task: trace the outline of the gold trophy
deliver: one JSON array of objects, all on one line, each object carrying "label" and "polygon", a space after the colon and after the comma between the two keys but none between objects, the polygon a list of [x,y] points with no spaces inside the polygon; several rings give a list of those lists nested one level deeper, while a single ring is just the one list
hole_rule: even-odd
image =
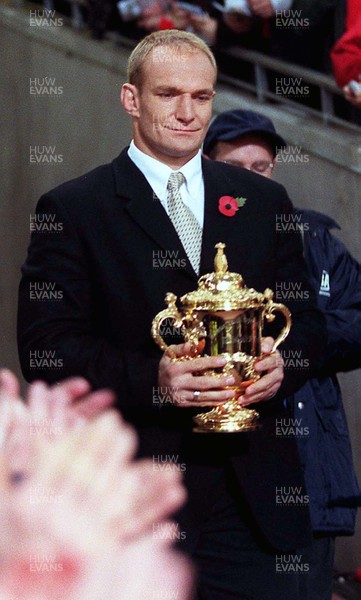
[{"label": "gold trophy", "polygon": [[[268,287],[263,294],[246,287],[240,274],[228,272],[228,263],[224,253],[225,243],[219,243],[214,247],[218,250],[215,259],[215,272],[204,275],[198,280],[198,289],[181,297],[181,312],[176,305],[177,297],[172,293],[167,293],[165,300],[168,307],[157,314],[152,323],[152,335],[157,344],[174,360],[191,360],[199,356],[221,356],[227,359],[226,366],[213,370],[200,372],[199,376],[206,374],[214,376],[232,375],[235,379],[234,390],[234,397],[213,409],[200,413],[193,417],[196,432],[237,432],[257,429],[259,415],[257,411],[241,407],[237,399],[244,393],[247,386],[262,376],[254,368],[255,364],[261,357],[261,342],[264,319],[271,323],[274,319],[276,311],[282,313],[286,322],[275,342],[272,351],[276,349],[287,336],[291,326],[291,313],[284,305],[272,302],[273,292]],[[169,321],[173,321],[173,327],[180,329],[185,341],[190,343],[192,348],[191,354],[177,359],[162,337],[162,327]]]}]

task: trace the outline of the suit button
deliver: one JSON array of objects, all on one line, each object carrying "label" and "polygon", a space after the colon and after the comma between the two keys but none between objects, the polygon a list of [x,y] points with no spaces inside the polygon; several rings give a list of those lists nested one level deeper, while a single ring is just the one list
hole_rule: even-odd
[{"label": "suit button", "polygon": [[301,410],[303,410],[304,406],[304,403],[302,402],[298,402],[298,408]]}]

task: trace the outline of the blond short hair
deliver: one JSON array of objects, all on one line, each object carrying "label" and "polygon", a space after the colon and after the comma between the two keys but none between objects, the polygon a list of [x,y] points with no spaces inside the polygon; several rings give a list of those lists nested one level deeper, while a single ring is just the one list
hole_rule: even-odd
[{"label": "blond short hair", "polygon": [[147,57],[153,49],[157,48],[166,47],[179,50],[192,51],[198,51],[202,52],[207,56],[215,71],[215,78],[217,75],[217,66],[215,58],[211,50],[204,41],[192,33],[173,29],[168,30],[158,31],[152,33],[141,40],[132,52],[129,58],[128,63],[127,76],[128,82],[139,87],[142,80],[142,68]]}]

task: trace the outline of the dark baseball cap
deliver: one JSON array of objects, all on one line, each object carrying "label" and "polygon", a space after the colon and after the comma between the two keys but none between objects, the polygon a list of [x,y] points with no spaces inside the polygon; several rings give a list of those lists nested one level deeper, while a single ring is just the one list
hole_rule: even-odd
[{"label": "dark baseball cap", "polygon": [[260,134],[260,137],[266,141],[271,145],[275,156],[279,150],[287,145],[284,139],[276,133],[275,127],[269,118],[257,112],[246,110],[236,109],[238,110],[226,111],[221,113],[214,119],[209,128],[203,146],[203,152],[209,156],[217,141],[229,141],[248,134]]}]

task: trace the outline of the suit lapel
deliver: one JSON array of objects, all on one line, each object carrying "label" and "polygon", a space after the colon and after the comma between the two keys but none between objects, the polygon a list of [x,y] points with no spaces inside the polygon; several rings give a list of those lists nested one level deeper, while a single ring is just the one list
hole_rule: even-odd
[{"label": "suit lapel", "polygon": [[[192,267],[171,221],[162,206],[159,200],[153,197],[153,192],[145,177],[128,156],[127,147],[113,163],[116,185],[116,193],[123,201],[125,210],[143,231],[147,235],[164,251],[175,251],[178,258],[186,260],[184,269],[191,278],[196,282],[197,276]],[[227,218],[219,212],[218,206],[220,197],[224,195],[239,196],[242,192],[224,170],[219,168],[218,163],[207,159],[202,159],[205,191],[205,203],[200,274],[214,271],[215,244],[219,242],[225,242],[230,250],[235,254],[235,246],[240,247],[242,238],[242,220],[243,212],[235,218]],[[231,253],[227,253],[229,263],[233,262]]]},{"label": "suit lapel", "polygon": [[[234,243],[237,238],[239,239],[239,219],[235,219],[233,223],[231,218],[226,217],[220,213],[218,208],[219,202],[219,198],[224,195],[239,196],[241,191],[235,188],[234,182],[224,173],[224,170],[220,171],[216,162],[206,159],[202,159],[203,167],[205,190],[205,204],[204,223],[202,247],[201,266],[201,272],[206,273],[214,271],[214,259],[216,251],[214,247],[216,243],[221,242],[227,243],[228,241]],[[237,234],[235,227],[237,227]]]},{"label": "suit lapel", "polygon": [[125,209],[131,217],[145,233],[155,241],[159,247],[165,251],[176,252],[176,256],[186,261],[185,265],[185,269],[193,279],[197,278],[172,223],[158,199],[154,197],[153,192],[146,179],[127,154],[127,150],[125,148],[118,158],[113,161],[113,165],[116,182],[116,191],[117,195],[125,200]]}]

